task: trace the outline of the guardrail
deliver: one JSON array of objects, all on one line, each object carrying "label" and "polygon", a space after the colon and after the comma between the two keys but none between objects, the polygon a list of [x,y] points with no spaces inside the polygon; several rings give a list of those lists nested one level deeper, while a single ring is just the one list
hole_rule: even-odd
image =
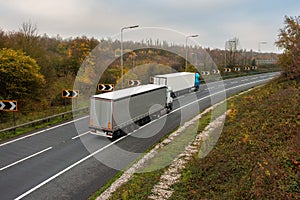
[{"label": "guardrail", "polygon": [[74,113],[73,114],[79,113],[85,110],[88,111],[88,107],[83,107],[85,108],[81,108],[65,112],[54,115],[40,119],[29,122],[22,124],[0,130],[0,133],[4,133],[5,135],[5,132],[16,131],[17,128],[23,128],[21,127],[31,126],[47,122],[50,122],[52,119],[60,117],[63,119],[65,116],[66,115]]}]

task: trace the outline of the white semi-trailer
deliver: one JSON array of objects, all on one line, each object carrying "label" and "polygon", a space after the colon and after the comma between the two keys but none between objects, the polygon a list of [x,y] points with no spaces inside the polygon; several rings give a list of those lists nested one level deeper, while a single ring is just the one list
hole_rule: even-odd
[{"label": "white semi-trailer", "polygon": [[90,100],[90,133],[111,138],[117,136],[127,133],[133,130],[138,126],[141,126],[150,121],[153,117],[157,118],[171,110],[172,108],[173,101],[171,97],[171,90],[167,86],[163,85],[148,84],[116,91],[92,96]]},{"label": "white semi-trailer", "polygon": [[195,73],[187,72],[177,72],[179,73],[175,73],[159,75],[154,76],[153,83],[159,85],[164,85],[169,87],[173,92],[173,97],[178,96],[179,96],[180,92],[190,92],[193,88],[194,90],[195,82]]}]

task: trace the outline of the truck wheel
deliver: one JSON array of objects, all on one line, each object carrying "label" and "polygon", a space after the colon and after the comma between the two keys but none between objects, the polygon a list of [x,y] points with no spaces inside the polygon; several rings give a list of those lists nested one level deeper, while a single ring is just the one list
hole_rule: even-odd
[{"label": "truck wheel", "polygon": [[167,107],[166,112],[166,114],[170,113],[171,110],[170,107]]},{"label": "truck wheel", "polygon": [[176,96],[174,92],[172,92],[171,95],[172,98],[176,98]]}]

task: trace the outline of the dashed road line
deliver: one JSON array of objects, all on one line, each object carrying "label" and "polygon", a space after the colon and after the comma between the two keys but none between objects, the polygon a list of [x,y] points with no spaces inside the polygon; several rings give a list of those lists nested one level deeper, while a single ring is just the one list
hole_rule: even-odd
[{"label": "dashed road line", "polygon": [[4,167],[0,168],[0,171],[2,171],[19,163],[29,159],[40,154],[49,150],[53,148],[51,147],[49,147],[45,149],[29,156],[15,162],[8,165]]},{"label": "dashed road line", "polygon": [[90,132],[88,131],[84,133],[83,133],[72,138],[71,139],[73,140],[78,138],[82,136],[87,134],[88,133]]},{"label": "dashed road line", "polygon": [[0,148],[2,146],[4,146],[8,144],[10,144],[23,139],[36,135],[37,135],[44,132],[57,128],[58,128],[65,125],[70,124],[77,121],[87,118],[89,117],[87,116],[83,117],[61,124],[45,129],[31,134],[18,138],[14,140],[13,140],[0,144]]}]

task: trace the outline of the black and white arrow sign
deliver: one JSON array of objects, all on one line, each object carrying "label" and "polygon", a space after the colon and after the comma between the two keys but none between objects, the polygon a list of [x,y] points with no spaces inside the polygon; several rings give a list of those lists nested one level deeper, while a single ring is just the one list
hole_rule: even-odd
[{"label": "black and white arrow sign", "polygon": [[128,83],[129,86],[137,86],[141,85],[141,80],[129,80]]},{"label": "black and white arrow sign", "polygon": [[114,87],[114,84],[98,84],[98,91],[113,91]]},{"label": "black and white arrow sign", "polygon": [[79,96],[79,90],[62,90],[62,97],[65,98],[78,98]]},{"label": "black and white arrow sign", "polygon": [[218,70],[213,70],[213,73],[216,74],[220,74],[220,71]]},{"label": "black and white arrow sign", "polygon": [[201,71],[201,74],[204,75],[209,75],[211,73],[208,71]]},{"label": "black and white arrow sign", "polygon": [[0,100],[0,110],[7,111],[17,111],[17,101],[13,100]]}]

